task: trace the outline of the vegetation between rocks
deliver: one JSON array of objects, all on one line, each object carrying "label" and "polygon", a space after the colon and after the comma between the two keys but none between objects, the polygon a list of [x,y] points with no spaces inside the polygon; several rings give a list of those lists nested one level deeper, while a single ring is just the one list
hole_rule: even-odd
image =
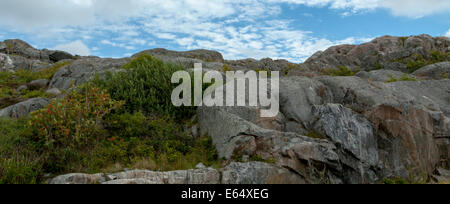
[{"label": "vegetation between rocks", "polygon": [[184,129],[184,123],[179,121],[189,121],[194,113],[192,108],[186,107],[175,108],[170,103],[170,98],[173,85],[167,79],[175,71],[183,68],[176,65],[167,64],[150,56],[145,55],[137,58],[124,67],[125,72],[110,74],[103,80],[98,79],[93,83],[88,83],[70,92],[63,98],[52,100],[47,107],[31,114],[29,118],[17,119],[0,119],[0,183],[45,183],[46,176],[77,172],[85,173],[116,172],[128,168],[137,168],[162,171],[190,169],[200,162],[208,166],[220,167],[221,163],[211,139],[206,136],[195,137],[188,134]]}]

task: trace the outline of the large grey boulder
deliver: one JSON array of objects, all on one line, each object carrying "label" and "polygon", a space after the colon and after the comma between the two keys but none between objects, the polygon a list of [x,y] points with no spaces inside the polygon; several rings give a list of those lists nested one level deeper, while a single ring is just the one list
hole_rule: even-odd
[{"label": "large grey boulder", "polygon": [[31,81],[31,82],[27,84],[27,88],[33,90],[37,90],[46,88],[49,82],[49,80],[45,79],[39,79],[37,80]]},{"label": "large grey boulder", "polygon": [[450,77],[450,62],[440,62],[442,63],[438,63],[426,66],[414,72],[413,75],[419,76],[420,77],[424,77],[430,79],[434,79],[438,80],[442,79],[446,79]]},{"label": "large grey boulder", "polygon": [[62,51],[54,51],[50,54],[49,55],[49,59],[53,62],[58,62],[64,60],[69,60],[74,59],[73,55],[70,54],[66,52]]},{"label": "large grey boulder", "polygon": [[173,51],[172,51],[161,48],[157,48],[155,49],[143,51],[132,56],[132,58],[134,58],[142,54],[147,54],[158,57],[159,56],[164,56],[174,58],[181,57],[201,60],[207,62],[223,62],[224,60],[222,54],[218,52],[209,50],[202,50],[204,49],[181,52]]},{"label": "large grey boulder", "polygon": [[35,48],[23,41],[18,39],[14,39],[10,40],[5,40],[4,43],[6,44],[7,48],[7,54],[12,54],[21,56],[29,59],[40,60],[46,62],[50,62],[48,52],[44,50],[42,51]]},{"label": "large grey boulder", "polygon": [[0,111],[0,117],[4,117],[19,118],[29,115],[32,112],[40,109],[45,107],[49,103],[47,99],[41,98],[33,98],[35,99],[30,99],[26,101],[10,106],[1,110]]},{"label": "large grey boulder", "polygon": [[61,68],[58,72],[56,72],[49,84],[49,88],[57,88],[61,90],[65,90],[69,89],[73,86],[78,86],[91,79],[97,74],[101,76],[108,72],[113,72],[118,71],[121,67],[129,62],[128,58],[119,59],[97,58],[89,57],[76,60],[71,64]]},{"label": "large grey boulder", "polygon": [[13,70],[14,66],[13,61],[10,56],[6,55],[7,54],[0,53],[0,71],[4,71]]}]

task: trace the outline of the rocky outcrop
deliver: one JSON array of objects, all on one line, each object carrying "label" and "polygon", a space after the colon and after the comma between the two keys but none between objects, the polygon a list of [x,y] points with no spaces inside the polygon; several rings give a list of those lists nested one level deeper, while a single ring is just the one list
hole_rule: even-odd
[{"label": "rocky outcrop", "polygon": [[268,164],[259,162],[251,162],[249,163],[232,163],[226,167],[218,170],[204,167],[195,169],[187,170],[164,172],[159,172],[143,170],[134,170],[110,174],[74,174],[62,175],[49,180],[49,184],[260,184],[264,183],[271,184],[300,184],[305,182],[299,176],[285,169]]},{"label": "rocky outcrop", "polygon": [[431,64],[433,65],[426,66],[414,72],[413,75],[425,78],[432,79],[440,80],[441,79],[446,79],[450,77],[450,62],[440,62],[442,63]]},{"label": "rocky outcrop", "polygon": [[129,62],[128,58],[119,59],[115,59],[99,58],[90,57],[76,60],[71,64],[61,68],[58,72],[56,72],[49,84],[49,88],[57,88],[61,90],[66,90],[74,86],[78,86],[85,82],[89,81],[93,77],[97,74],[100,76],[104,75],[107,72],[111,72],[118,71],[121,67]]},{"label": "rocky outcrop", "polygon": [[[291,170],[302,176],[308,184],[316,181],[338,183],[373,183],[388,177],[396,177],[409,178],[414,175],[431,174],[442,161],[448,161],[448,142],[450,131],[448,120],[450,113],[450,80],[432,80],[412,82],[401,82],[389,83],[373,81],[356,77],[321,77],[312,78],[294,77],[282,78],[280,82],[280,104],[281,112],[276,118],[257,118],[260,108],[256,107],[200,107],[198,113],[200,129],[202,133],[207,133],[212,137],[221,157],[232,158],[256,155],[266,160],[273,159],[278,166]],[[317,135],[323,139],[314,139]]]},{"label": "rocky outcrop", "polygon": [[209,50],[202,50],[204,49],[182,52],[172,51],[161,48],[156,48],[158,49],[155,49],[143,51],[132,56],[132,58],[134,58],[142,54],[148,54],[157,57],[163,56],[173,58],[180,58],[178,57],[196,59],[201,60],[207,62],[223,62],[224,60],[222,54],[218,52]]},{"label": "rocky outcrop", "polygon": [[[22,69],[37,71],[48,67],[61,60],[73,60],[73,62],[59,69],[50,81],[40,80],[26,85],[42,89],[48,88],[47,93],[56,97],[62,92],[87,81],[97,74],[101,76],[107,72],[121,72],[120,68],[134,58],[143,53],[155,56],[166,62],[181,64],[187,68],[193,68],[195,63],[202,63],[205,70],[261,70],[282,71],[280,82],[280,114],[271,118],[260,118],[262,107],[199,107],[197,113],[198,123],[194,127],[197,135],[211,135],[220,157],[230,161],[230,165],[218,170],[200,166],[196,169],[182,171],[160,172],[137,170],[111,174],[73,174],[56,177],[50,183],[59,184],[65,183],[146,184],[206,184],[325,183],[377,183],[386,178],[408,178],[426,175],[442,182],[442,169],[433,177],[439,167],[450,166],[450,95],[449,62],[442,62],[424,67],[410,74],[404,62],[418,58],[428,59],[432,53],[438,51],[448,56],[450,44],[450,38],[422,36],[398,37],[385,36],[364,44],[335,46],[314,55],[303,64],[294,64],[287,61],[266,59],[224,60],[220,53],[207,50],[180,52],[156,49],[141,52],[131,58],[115,59],[104,59],[96,57],[74,57],[64,52],[35,49],[21,40],[8,40],[0,43],[0,70],[13,72]],[[47,99],[32,99],[24,102],[18,97],[18,104],[0,110],[0,117],[21,117],[47,105]],[[363,70],[352,77],[341,77],[323,76],[320,70],[345,66],[353,70]],[[419,81],[400,81],[403,76],[414,77]]]},{"label": "rocky outcrop", "polygon": [[288,60],[273,60],[269,58],[263,58],[265,59],[257,60],[253,59],[235,60],[227,60],[224,62],[234,70],[257,70],[276,71],[282,71],[292,67],[299,66],[295,64],[287,61]]},{"label": "rocky outcrop", "polygon": [[30,113],[34,111],[38,110],[44,107],[48,104],[48,100],[43,98],[33,98],[35,99],[30,99],[26,101],[10,106],[1,110],[0,111],[0,117],[4,117],[19,118],[26,116]]},{"label": "rocky outcrop", "polygon": [[414,77],[410,75],[402,72],[390,70],[375,70],[373,71],[368,71],[370,72],[362,71],[360,72],[355,75],[361,78],[373,81],[386,82],[387,82],[393,79],[398,80],[400,80],[402,77],[407,76],[410,78]]},{"label": "rocky outcrop", "polygon": [[364,71],[368,71],[378,69],[387,69],[397,71],[407,72],[406,65],[407,64],[399,62],[402,60],[415,59],[419,56],[423,58],[428,59],[433,51],[438,51],[442,53],[449,53],[450,39],[446,37],[436,37],[434,38],[428,35],[419,35],[421,36],[401,37],[385,36],[375,39],[370,42],[359,45],[344,45],[334,46],[324,51],[317,52],[304,63],[312,70],[318,70],[331,69],[340,66],[345,66],[353,70],[360,69]]}]

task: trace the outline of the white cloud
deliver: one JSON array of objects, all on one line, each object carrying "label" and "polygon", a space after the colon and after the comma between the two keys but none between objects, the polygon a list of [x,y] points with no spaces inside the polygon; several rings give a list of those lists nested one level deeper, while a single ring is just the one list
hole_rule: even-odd
[{"label": "white cloud", "polygon": [[[325,49],[330,46],[342,43],[350,44],[364,42],[371,39],[349,38],[338,40],[331,40],[314,36],[314,33],[302,30],[293,29],[289,20],[270,20],[275,18],[282,12],[280,2],[288,3],[293,7],[299,5],[321,7],[327,7],[349,15],[359,12],[370,11],[376,9],[388,9],[394,15],[416,18],[450,10],[450,0],[444,0],[174,0],[170,1],[162,0],[42,0],[38,1],[20,0],[0,0],[0,25],[2,29],[18,33],[26,33],[31,34],[38,39],[46,39],[63,45],[56,46],[60,49],[83,55],[90,55],[90,50],[79,38],[86,42],[98,41],[96,46],[105,45],[123,49],[129,52],[135,51],[137,47],[153,47],[162,40],[164,46],[168,43],[177,45],[183,49],[195,49],[200,48],[217,50],[223,53],[226,59],[271,57],[275,58],[284,58],[297,62],[302,61],[317,51]],[[68,44],[63,43],[74,41]]]},{"label": "white cloud", "polygon": [[75,55],[85,56],[89,56],[91,54],[90,50],[82,41],[78,40],[77,41],[71,42],[72,43],[58,45],[54,47],[55,50],[59,50],[68,52]]},{"label": "white cloud", "polygon": [[445,36],[450,38],[450,28],[445,35]]}]

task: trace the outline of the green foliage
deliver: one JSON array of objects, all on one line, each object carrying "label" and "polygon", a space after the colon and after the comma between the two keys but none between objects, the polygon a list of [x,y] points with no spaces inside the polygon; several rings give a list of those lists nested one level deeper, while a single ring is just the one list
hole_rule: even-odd
[{"label": "green foliage", "polygon": [[292,70],[296,70],[301,71],[301,68],[299,64],[288,64],[286,69],[284,71],[284,75],[287,76],[288,76],[290,71]]},{"label": "green foliage", "polygon": [[391,74],[389,74],[389,78],[391,78],[387,81],[385,82],[387,83],[391,83],[396,82],[399,80]]},{"label": "green foliage", "polygon": [[397,62],[401,63],[406,64],[406,67],[411,73],[419,69],[428,65],[450,60],[450,52],[446,52],[444,53],[440,51],[436,50],[432,50],[434,51],[431,51],[429,56],[424,56],[417,54],[415,54],[409,58],[408,59],[392,60],[392,62]]},{"label": "green foliage", "polygon": [[46,168],[55,171],[61,171],[65,170],[67,160],[76,161],[80,159],[79,152],[83,149],[89,149],[89,146],[102,139],[102,130],[100,126],[100,122],[102,118],[113,110],[119,108],[123,103],[111,99],[106,92],[86,83],[79,91],[73,91],[62,99],[53,100],[47,107],[31,114],[30,127],[33,134],[30,134],[30,138],[33,142],[35,147],[45,156],[46,160],[44,161]]},{"label": "green foliage", "polygon": [[[184,123],[180,122],[179,118],[191,117],[192,112],[172,107],[170,96],[174,85],[170,84],[172,73],[183,68],[175,65],[165,64],[160,61],[149,56],[141,56],[123,68],[127,72],[116,74],[110,74],[103,80],[97,79],[95,83],[103,88],[99,88],[90,82],[68,93],[65,98],[55,99],[45,108],[32,113],[30,118],[18,121],[8,120],[0,120],[0,135],[6,135],[0,138],[0,183],[44,183],[44,173],[51,173],[55,175],[77,172],[90,173],[121,171],[125,168],[141,168],[162,171],[171,170],[190,169],[200,162],[209,166],[220,167],[221,163],[211,138],[207,137],[194,138],[186,134],[184,130]],[[21,94],[32,96],[39,96],[40,92],[25,91]],[[0,74],[0,78],[10,79],[11,75]],[[28,81],[26,74],[21,74],[23,81]],[[134,103],[134,99],[140,99],[142,102]],[[190,123],[197,123],[195,119]],[[133,92],[127,95],[127,91]]]},{"label": "green foliage", "polygon": [[41,79],[48,79],[50,80],[59,69],[72,63],[71,61],[65,61],[67,62],[62,62],[55,64],[55,65],[45,69],[43,69],[37,72],[34,72],[30,70],[23,69],[19,70],[14,74],[16,77],[15,82],[20,83],[28,83],[34,80]]},{"label": "green foliage", "polygon": [[85,84],[80,90],[75,90],[62,99],[53,100],[46,108],[32,113],[30,124],[34,134],[33,138],[41,147],[50,149],[54,148],[75,147],[87,145],[91,139],[97,139],[100,127],[99,121],[114,109],[118,109],[123,103],[110,98],[106,92],[89,84]]},{"label": "green foliage", "polygon": [[410,184],[405,180],[400,178],[392,179],[388,179],[390,178],[386,179],[382,182],[385,184],[392,185],[399,185]]},{"label": "green foliage", "polygon": [[176,64],[165,63],[149,55],[141,55],[123,67],[127,71],[113,74],[109,73],[104,80],[96,79],[95,82],[99,87],[106,89],[113,99],[126,101],[126,103],[122,110],[124,112],[131,112],[140,111],[146,114],[173,115],[178,119],[186,118],[191,116],[195,113],[195,109],[192,107],[177,107],[173,106],[171,99],[172,90],[176,88],[176,84],[172,84],[171,81],[172,74],[185,68]]},{"label": "green foliage", "polygon": [[24,90],[22,93],[22,97],[25,98],[33,98],[46,97],[46,93],[42,90]]},{"label": "green foliage", "polygon": [[224,64],[223,67],[222,66],[224,72],[226,72],[233,71],[232,67],[227,64]]},{"label": "green foliage", "polygon": [[391,83],[401,81],[418,81],[418,79],[407,74],[403,74],[401,78],[399,79],[398,79],[391,74],[389,74],[389,78],[391,78],[387,81],[385,82],[387,83]]},{"label": "green foliage", "polygon": [[335,76],[353,76],[360,71],[359,67],[358,70],[354,71],[345,66],[338,66],[337,69],[328,69],[323,71],[322,73],[326,75]]},{"label": "green foliage", "polygon": [[450,77],[444,72],[442,72],[441,75],[443,79],[447,79]]},{"label": "green foliage", "polygon": [[40,183],[41,166],[39,161],[39,157],[32,151],[30,147],[26,145],[26,140],[23,136],[27,131],[27,121],[23,119],[19,120],[0,118],[0,184],[31,184]]},{"label": "green foliage", "polygon": [[418,81],[417,78],[409,76],[408,74],[403,74],[401,78],[400,77],[400,81]]},{"label": "green foliage", "polygon": [[400,41],[402,42],[402,45],[405,45],[406,40],[410,38],[408,37],[400,37]]}]

